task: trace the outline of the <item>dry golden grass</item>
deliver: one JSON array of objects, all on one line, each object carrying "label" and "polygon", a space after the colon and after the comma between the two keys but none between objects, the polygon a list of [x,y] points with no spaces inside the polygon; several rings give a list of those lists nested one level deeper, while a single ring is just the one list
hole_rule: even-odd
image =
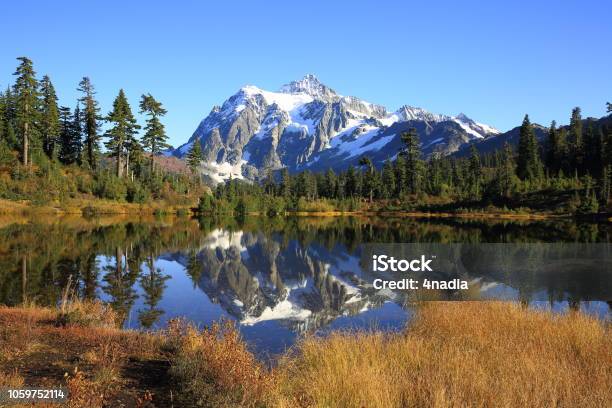
[{"label": "dry golden grass", "polygon": [[[43,373],[48,366],[67,367],[65,377],[33,379],[48,384],[65,384],[71,391],[70,407],[118,406],[205,406],[250,407],[526,407],[604,407],[612,400],[612,356],[609,324],[575,312],[563,315],[525,309],[516,304],[500,302],[424,302],[419,306],[414,320],[403,333],[337,333],[325,338],[308,337],[282,357],[274,369],[265,368],[248,350],[234,326],[228,323],[214,325],[203,332],[183,323],[174,323],[164,334],[141,333],[106,327],[54,326],[56,310],[33,308],[0,308],[0,386],[29,385],[38,367]],[[160,367],[159,360],[170,359],[170,377],[165,378],[167,366],[159,371],[162,383],[154,390],[141,387],[124,377],[126,370],[151,377],[144,367]],[[172,391],[174,402],[162,399]],[[30,372],[20,371],[26,365]]]},{"label": "dry golden grass", "polygon": [[56,324],[62,312],[52,308],[42,308],[29,305],[19,308],[0,307],[0,386],[67,386],[71,392],[70,407],[137,406],[139,400],[145,401],[150,391],[138,385],[139,378],[128,380],[123,377],[124,370],[131,370],[136,377],[148,375],[139,371],[142,364],[157,364],[167,358],[161,349],[165,342],[161,335],[122,330],[114,327],[115,321],[113,314],[96,303],[87,304],[87,302],[73,303],[67,302],[62,313],[74,313],[75,308],[81,313],[90,312],[91,316],[69,320],[65,326]]},{"label": "dry golden grass", "polygon": [[279,392],[282,397],[278,405],[326,407],[461,407],[465,406],[538,407],[562,406],[573,407],[602,407],[612,401],[612,362],[610,330],[602,323],[578,313],[554,317],[549,313],[523,309],[518,305],[494,302],[473,302],[451,303],[433,302],[420,308],[416,319],[404,334],[334,334],[325,339],[308,338],[297,347],[297,356],[285,356],[277,370]]},{"label": "dry golden grass", "polygon": [[175,321],[169,330],[170,345],[175,349],[170,373],[180,382],[182,394],[180,398],[185,406],[205,406],[250,407],[269,406],[273,388],[273,379],[270,373],[247,349],[235,327],[230,322],[222,322],[202,331]]},{"label": "dry golden grass", "polygon": [[120,320],[117,314],[110,306],[99,301],[84,301],[72,296],[70,300],[63,301],[60,310],[56,319],[57,324],[65,326],[72,325],[82,327],[113,328],[117,327]]}]

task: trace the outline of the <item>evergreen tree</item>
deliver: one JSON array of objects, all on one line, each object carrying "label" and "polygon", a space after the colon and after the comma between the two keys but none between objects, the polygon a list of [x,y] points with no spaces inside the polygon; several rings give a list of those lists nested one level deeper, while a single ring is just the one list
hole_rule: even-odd
[{"label": "evergreen tree", "polygon": [[581,108],[577,107],[572,110],[571,120],[570,118],[569,135],[572,154],[572,165],[576,171],[581,172],[584,161],[585,155],[582,126]]},{"label": "evergreen tree", "polygon": [[407,184],[406,162],[402,153],[397,156],[395,163],[394,170],[396,182],[396,186],[395,197],[401,197],[405,193]]},{"label": "evergreen tree", "polygon": [[385,198],[389,198],[395,194],[396,188],[396,181],[395,172],[393,166],[391,162],[387,160],[383,165],[382,176],[382,184]]},{"label": "evergreen tree", "polygon": [[72,146],[75,162],[79,164],[83,164],[83,115],[79,103],[77,103],[75,107],[74,112],[72,118],[72,126],[71,130],[72,134]]},{"label": "evergreen tree", "polygon": [[472,198],[476,199],[480,199],[480,186],[481,182],[482,172],[480,157],[478,151],[473,143],[470,148],[471,153],[469,161],[469,174],[470,190],[472,194]]},{"label": "evergreen tree", "polygon": [[167,137],[164,126],[161,122],[159,118],[165,115],[167,112],[157,100],[150,94],[144,95],[143,93],[140,103],[140,114],[145,113],[149,116],[146,122],[145,131],[142,140],[143,147],[150,153],[150,170],[152,174],[154,171],[154,157],[159,154],[163,150],[169,147],[167,143]]},{"label": "evergreen tree", "polygon": [[402,134],[401,139],[404,144],[404,149],[402,153],[405,157],[406,163],[407,187],[408,192],[412,194],[416,194],[420,192],[422,187],[422,183],[424,164],[421,158],[420,144],[416,129],[412,127],[409,131]]},{"label": "evergreen tree", "polygon": [[283,168],[281,176],[282,190],[282,195],[285,199],[287,201],[289,200],[292,194],[292,186],[291,177],[287,168]]},{"label": "evergreen tree", "polygon": [[570,162],[569,151],[567,141],[567,131],[564,127],[558,130],[557,141],[557,145],[554,154],[556,165],[557,172],[557,176],[565,172],[565,174],[569,174],[570,170]]},{"label": "evergreen tree", "polygon": [[349,165],[346,173],[345,196],[349,197],[353,197],[359,194],[358,189],[358,184],[359,184],[355,170],[353,166]]},{"label": "evergreen tree", "polygon": [[[142,170],[144,157],[144,151],[142,146],[140,142],[136,137],[136,133],[132,133],[126,140],[125,146],[126,154],[126,162],[125,166],[126,174],[129,177],[131,173],[132,181],[134,178],[135,173],[140,176],[142,174]],[[139,129],[140,125],[136,128]]]},{"label": "evergreen tree", "polygon": [[541,180],[543,176],[543,170],[539,153],[539,146],[532,126],[527,115],[526,114],[523,123],[520,129],[520,135],[518,153],[517,174],[520,179],[524,180],[528,180],[532,182]]},{"label": "evergreen tree", "polygon": [[83,105],[84,109],[83,116],[85,139],[84,145],[85,151],[85,158],[87,163],[93,170],[97,170],[97,158],[99,150],[99,142],[102,137],[98,134],[99,126],[99,108],[98,103],[95,98],[95,90],[93,85],[88,77],[83,77],[79,84],[77,90],[82,92],[83,96],[79,100]]},{"label": "evergreen tree", "polygon": [[560,163],[558,153],[559,155],[559,133],[556,127],[556,122],[553,120],[549,129],[548,134],[548,139],[546,147],[546,165],[552,172],[555,176],[557,174],[559,169]]},{"label": "evergreen tree", "polygon": [[337,194],[338,182],[337,177],[334,171],[329,167],[325,174],[325,195],[329,198],[335,198]]},{"label": "evergreen tree", "polygon": [[200,142],[199,140],[195,140],[192,145],[192,146],[187,155],[186,160],[188,166],[193,173],[195,173],[203,159],[203,155]]},{"label": "evergreen tree", "polygon": [[498,191],[501,196],[507,198],[511,196],[513,192],[515,183],[515,166],[513,158],[513,153],[512,149],[508,143],[505,143],[501,156],[500,166],[497,172],[497,181]]},{"label": "evergreen tree", "polygon": [[22,157],[21,157],[23,165],[30,165],[31,161],[30,154],[31,146],[37,133],[36,128],[38,124],[39,116],[39,101],[38,82],[35,77],[32,61],[25,57],[19,57],[20,64],[14,74],[17,78],[14,86],[15,100],[15,116],[17,124],[17,129],[21,143]]},{"label": "evergreen tree", "polygon": [[14,94],[9,86],[4,93],[3,104],[3,115],[4,126],[3,124],[4,132],[4,137],[9,147],[17,149],[18,145],[15,128],[16,115],[15,111],[16,111]]},{"label": "evergreen tree", "polygon": [[65,164],[71,164],[76,161],[76,157],[73,144],[72,117],[71,111],[69,107],[61,106],[59,109],[60,135],[60,146],[59,159]]},{"label": "evergreen tree", "polygon": [[365,167],[364,181],[363,186],[366,193],[368,194],[369,202],[372,202],[375,188],[376,188],[375,171],[374,167],[371,161],[368,157],[364,156],[359,161],[359,165]]},{"label": "evergreen tree", "polygon": [[[113,109],[105,119],[113,125],[107,135],[110,139],[104,144],[116,161],[116,173],[117,177],[123,177],[123,159],[126,155],[126,163],[129,158],[129,148],[133,148],[136,133],[139,128],[133,115],[123,89],[122,88],[113,103]],[[84,113],[87,117],[87,112]]]},{"label": "evergreen tree", "polygon": [[48,156],[53,159],[58,155],[57,146],[59,139],[60,128],[59,117],[59,112],[56,93],[53,85],[49,77],[46,75],[41,79],[40,88],[42,99],[41,108],[40,129],[43,145],[43,149]]}]

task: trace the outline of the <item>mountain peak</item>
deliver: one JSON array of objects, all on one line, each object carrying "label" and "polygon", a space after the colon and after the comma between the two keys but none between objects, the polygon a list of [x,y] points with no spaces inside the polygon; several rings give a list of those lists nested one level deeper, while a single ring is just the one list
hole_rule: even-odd
[{"label": "mountain peak", "polygon": [[338,97],[335,91],[322,83],[320,81],[314,74],[306,74],[302,79],[293,81],[281,87],[280,92],[283,93],[288,93],[292,94],[301,93],[307,94],[315,98],[327,100]]},{"label": "mountain peak", "polygon": [[456,117],[458,119],[465,122],[473,122],[473,120],[467,116],[467,115],[463,113],[459,113]]}]

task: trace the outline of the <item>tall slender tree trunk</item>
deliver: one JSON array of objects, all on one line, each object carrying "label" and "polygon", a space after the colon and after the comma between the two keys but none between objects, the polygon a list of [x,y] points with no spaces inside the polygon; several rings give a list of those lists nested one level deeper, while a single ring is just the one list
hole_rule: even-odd
[{"label": "tall slender tree trunk", "polygon": [[23,146],[23,166],[27,166],[29,162],[28,160],[29,144],[29,123],[25,122],[27,123],[24,123]]},{"label": "tall slender tree trunk", "polygon": [[92,170],[95,170],[95,163],[93,155],[93,144],[90,137],[88,135],[87,146],[87,157],[89,162],[89,166],[90,166]]},{"label": "tall slender tree trunk", "polygon": [[129,163],[130,153],[128,149],[128,152],[126,154],[126,160],[125,173],[128,178],[130,177],[130,172]]},{"label": "tall slender tree trunk", "polygon": [[122,174],[122,168],[123,170],[122,163],[121,153],[119,152],[117,155],[116,163],[116,167],[117,177],[121,178]]}]

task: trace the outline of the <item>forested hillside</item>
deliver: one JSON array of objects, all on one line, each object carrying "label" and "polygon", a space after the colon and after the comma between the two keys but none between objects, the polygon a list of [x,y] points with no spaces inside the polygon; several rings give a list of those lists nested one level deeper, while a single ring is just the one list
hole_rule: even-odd
[{"label": "forested hillside", "polygon": [[162,120],[167,110],[150,94],[142,94],[138,108],[147,118],[143,125],[138,124],[124,91],[120,88],[109,113],[102,113],[96,98],[96,91],[90,78],[84,77],[76,85],[81,97],[70,106],[60,105],[53,83],[47,74],[38,80],[32,61],[22,56],[14,74],[14,83],[0,93],[0,198],[29,201],[40,204],[53,203],[60,204],[71,199],[89,200],[99,198],[110,200],[144,203],[154,200],[164,200],[170,202],[189,201],[189,197],[201,193],[201,183],[179,167],[170,172],[157,165],[159,153],[167,147],[167,137]]}]

